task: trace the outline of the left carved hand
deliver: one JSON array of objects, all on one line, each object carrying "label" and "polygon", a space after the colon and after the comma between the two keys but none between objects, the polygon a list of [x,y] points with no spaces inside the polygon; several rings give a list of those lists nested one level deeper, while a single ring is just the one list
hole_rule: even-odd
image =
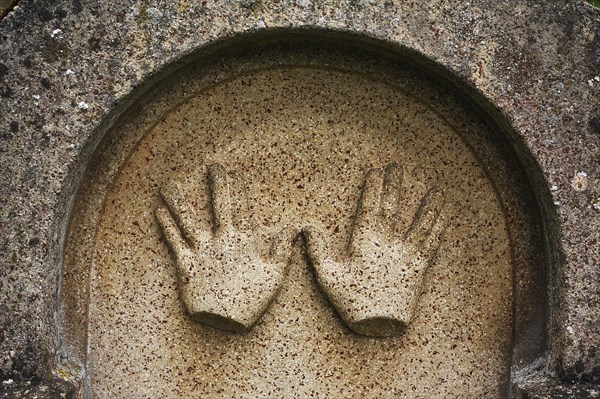
[{"label": "left carved hand", "polygon": [[[268,261],[261,260],[252,231],[241,231],[232,223],[232,214],[239,218],[241,212],[245,216],[246,194],[242,177],[236,170],[227,171],[221,164],[209,165],[209,183],[213,216],[213,230],[209,232],[198,228],[193,210],[181,193],[177,184],[167,183],[161,189],[161,195],[168,208],[159,207],[156,211],[156,216],[168,244],[175,256],[181,298],[190,316],[201,323],[225,330],[240,331],[248,330],[260,317],[274,298],[282,283],[293,240],[298,235],[298,229],[288,228],[281,231],[272,243]],[[233,210],[232,203],[241,204]]]}]

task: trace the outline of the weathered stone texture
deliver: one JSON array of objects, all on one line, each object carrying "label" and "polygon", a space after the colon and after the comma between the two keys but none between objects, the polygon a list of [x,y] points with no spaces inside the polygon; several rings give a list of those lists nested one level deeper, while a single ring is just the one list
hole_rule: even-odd
[{"label": "weathered stone texture", "polygon": [[276,35],[276,29],[319,29],[354,33],[407,49],[428,58],[440,73],[455,76],[455,81],[496,106],[488,111],[506,124],[538,194],[547,233],[551,261],[551,365],[565,382],[600,383],[600,369],[597,352],[600,342],[600,124],[600,12],[582,1],[533,2],[525,0],[507,2],[471,1],[291,1],[150,1],[22,0],[0,23],[0,259],[0,379],[48,378],[58,356],[58,290],[63,242],[71,203],[79,177],[102,134],[151,77],[198,49],[245,33],[266,31]]}]

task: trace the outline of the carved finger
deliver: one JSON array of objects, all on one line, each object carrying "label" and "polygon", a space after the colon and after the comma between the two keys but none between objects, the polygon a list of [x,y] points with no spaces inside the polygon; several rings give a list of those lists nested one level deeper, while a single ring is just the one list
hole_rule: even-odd
[{"label": "carved finger", "polygon": [[402,166],[396,163],[391,163],[386,166],[383,187],[383,192],[381,202],[381,217],[385,233],[392,237],[395,231],[395,228],[398,217],[403,176],[403,170]]},{"label": "carved finger", "polygon": [[368,171],[364,180],[363,187],[356,214],[350,242],[350,247],[356,247],[358,243],[355,241],[361,239],[361,233],[369,230],[378,223],[378,215],[380,208],[381,196],[383,181],[383,171],[379,168],[375,168]]},{"label": "carved finger", "polygon": [[251,225],[249,221],[247,187],[246,181],[240,172],[236,170],[228,170],[227,175],[229,185],[229,189],[231,194],[230,199],[231,215],[234,226],[241,231],[247,231],[252,229]]},{"label": "carved finger", "polygon": [[160,193],[171,214],[174,218],[174,222],[177,224],[183,235],[183,238],[189,242],[194,247],[196,246],[198,233],[196,225],[197,219],[194,211],[181,192],[177,183],[173,182],[166,182],[161,186]]},{"label": "carved finger", "polygon": [[443,209],[442,209],[429,234],[423,246],[422,250],[424,255],[427,259],[431,259],[435,254],[439,248],[441,241],[447,227],[447,222],[444,217],[444,213]]},{"label": "carved finger", "polygon": [[213,214],[213,229],[216,235],[231,227],[231,216],[230,195],[226,170],[224,166],[220,164],[213,164],[208,167],[209,179],[209,185],[211,193],[211,198]]},{"label": "carved finger", "polygon": [[439,217],[444,201],[444,196],[442,192],[439,188],[435,187],[428,190],[428,191],[423,198],[411,225],[407,231],[405,239],[416,248],[423,250],[422,247],[432,230]]},{"label": "carved finger", "polygon": [[187,248],[187,244],[169,211],[163,207],[156,208],[155,215],[158,223],[169,246],[175,255],[177,259],[181,259],[184,253]]},{"label": "carved finger", "polygon": [[328,250],[327,239],[321,230],[313,226],[307,226],[302,229],[303,237],[305,241],[307,255],[312,265],[317,268],[325,262],[328,257]]},{"label": "carved finger", "polygon": [[290,256],[293,244],[296,238],[300,232],[300,228],[293,226],[289,226],[280,231],[276,236],[271,246],[270,253],[270,261],[277,264],[280,263],[286,263]]}]

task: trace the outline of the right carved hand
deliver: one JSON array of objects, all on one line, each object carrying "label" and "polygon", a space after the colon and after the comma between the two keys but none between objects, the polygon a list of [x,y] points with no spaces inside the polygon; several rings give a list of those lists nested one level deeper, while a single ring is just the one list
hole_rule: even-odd
[{"label": "right carved hand", "polygon": [[422,290],[424,274],[438,248],[445,226],[444,220],[441,216],[444,200],[443,194],[436,188],[430,189],[424,197],[413,221],[407,232],[401,238],[397,238],[396,225],[398,217],[403,172],[401,165],[391,164],[385,169],[371,169],[366,175],[346,254],[342,261],[335,261],[328,252],[326,236],[313,226],[302,229],[306,241],[308,256],[315,269],[318,282],[348,327],[356,333],[369,336],[388,336],[403,333],[414,315],[416,304]]},{"label": "right carved hand", "polygon": [[168,244],[175,256],[181,298],[190,316],[201,323],[221,329],[235,331],[246,331],[260,318],[276,295],[281,286],[293,242],[299,231],[295,228],[286,228],[277,235],[272,243],[268,261],[262,260],[251,231],[241,231],[234,225],[232,215],[238,219],[246,217],[246,191],[242,176],[235,170],[228,171],[219,163],[208,167],[209,183],[213,217],[213,230],[209,231],[199,228],[194,211],[182,194],[177,184],[170,182],[162,186],[160,192],[166,206],[156,209],[156,217]]}]

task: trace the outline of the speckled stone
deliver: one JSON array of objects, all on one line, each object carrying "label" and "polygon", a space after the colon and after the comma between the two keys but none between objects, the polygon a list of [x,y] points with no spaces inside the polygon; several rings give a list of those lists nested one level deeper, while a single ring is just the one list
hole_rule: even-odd
[{"label": "speckled stone", "polygon": [[0,398],[13,399],[25,399],[29,398],[42,399],[75,399],[77,393],[75,388],[71,383],[56,379],[50,382],[35,380],[26,380],[16,381],[10,378],[2,379],[0,390]]},{"label": "speckled stone", "polygon": [[17,4],[17,0],[0,0],[0,20]]},{"label": "speckled stone", "polygon": [[[80,191],[98,197],[110,184],[101,209],[91,207],[86,194],[76,203],[65,254],[65,274],[90,269],[86,364],[92,398],[145,397],[149,391],[154,397],[190,396],[193,392],[207,397],[505,397],[507,390],[513,325],[511,231],[522,229],[524,210],[509,221],[494,187],[510,177],[500,174],[492,179],[467,144],[477,136],[491,140],[489,128],[474,117],[461,116],[461,132],[443,117],[461,105],[449,105],[457,99],[437,93],[410,70],[388,70],[358,56],[329,58],[313,51],[279,54],[273,49],[244,57],[244,61],[216,61],[217,66],[179,75],[174,88],[167,84],[166,94],[155,93],[156,104],[138,110],[136,118],[115,127],[111,136],[143,137],[132,154],[106,159],[104,154],[122,151],[112,145],[98,152],[92,179],[85,179]],[[178,214],[191,219],[182,231],[214,232],[211,240],[222,249],[221,236],[230,243],[224,246],[239,247],[243,254],[235,264],[228,261],[238,250],[215,253],[210,244],[201,254],[215,261],[224,257],[226,271],[217,266],[209,277],[183,277],[195,269],[206,271],[208,260],[197,265],[198,256],[190,263],[175,245],[175,222],[170,227],[161,215],[156,222],[153,210],[168,203],[174,218]],[[224,202],[215,189],[217,171],[224,177],[228,168],[244,176],[248,195],[247,211],[237,210],[232,224],[239,239],[232,239],[218,231],[222,217],[213,215],[216,202]],[[385,241],[374,236],[380,219],[369,216],[367,207],[374,207],[378,172],[383,186],[383,171],[374,167],[393,165],[388,174],[403,175],[402,196],[396,200],[398,223]],[[289,269],[282,283],[275,263],[270,266],[272,277],[261,272],[260,262],[249,260],[254,253],[269,253],[269,243],[286,226],[306,226],[306,247],[299,241],[293,254],[283,251],[284,265],[289,257]],[[246,304],[279,293],[265,315],[244,335],[207,328],[205,316],[197,318],[198,308],[220,317],[208,326],[226,328],[250,324],[238,308],[255,313]],[[417,251],[422,260],[412,261],[414,247],[422,248],[419,230],[426,236],[428,207],[437,217],[444,197],[447,228],[436,258],[437,243],[429,252]],[[75,337],[86,323],[66,313],[68,328]],[[177,181],[182,201],[170,200],[164,184]],[[244,185],[230,183],[227,197],[233,199],[244,191]],[[65,281],[63,293],[82,283]],[[249,246],[244,232],[252,232],[256,244]],[[445,194],[436,196],[426,194],[433,186]],[[487,165],[495,170],[506,169],[506,164]],[[205,76],[218,76],[207,88]],[[448,108],[439,113],[432,110],[442,103]],[[245,278],[262,274],[258,284]],[[96,230],[91,240],[80,232]],[[121,167],[109,162],[124,159]],[[391,336],[390,338],[367,338],[363,336]],[[169,242],[175,257],[166,251]],[[424,93],[438,100],[434,103]]]},{"label": "speckled stone", "polygon": [[[522,325],[510,366],[511,380],[518,386],[533,371],[543,369],[554,386],[576,384],[575,391],[592,393],[600,378],[597,348],[600,341],[599,272],[600,256],[600,161],[600,72],[600,12],[582,1],[514,2],[303,1],[179,2],[56,1],[48,2],[22,0],[0,23],[0,168],[3,172],[0,188],[0,376],[4,379],[62,379],[82,388],[88,375],[82,367],[81,346],[87,336],[62,327],[65,314],[86,315],[86,285],[71,284],[72,292],[59,292],[64,280],[82,278],[63,274],[63,247],[76,188],[94,178],[82,179],[85,170],[93,171],[95,148],[123,115],[141,112],[134,104],[141,98],[153,98],[153,85],[185,64],[218,58],[235,50],[306,34],[305,40],[343,43],[407,61],[425,71],[446,91],[462,93],[513,145],[504,152],[515,155],[514,169],[525,168],[520,184],[531,188],[536,200],[513,194],[521,209],[530,209],[530,219],[515,211],[531,228],[530,240],[536,241],[536,228],[542,228],[546,251],[538,251],[537,258],[526,251],[515,255],[544,267],[518,269],[514,282],[514,303],[534,304],[533,310],[548,303],[548,312],[528,311],[515,315],[514,323]],[[125,157],[108,163],[122,166],[141,138],[116,133],[111,135],[120,151],[105,157]],[[359,185],[369,167],[386,167],[385,158],[347,177],[348,185]],[[506,178],[512,184],[497,190],[501,198],[521,186]],[[536,391],[529,382],[526,387],[549,397],[563,388]],[[89,207],[102,202],[103,197],[90,194]],[[305,261],[297,247],[296,266]],[[355,211],[348,209],[340,213],[350,219]],[[488,174],[513,174],[491,169]],[[81,299],[61,304],[64,297]],[[163,245],[162,258],[171,262]],[[138,127],[138,132],[148,132],[151,127]],[[512,209],[504,209],[511,222]],[[528,284],[537,280],[544,288]],[[351,209],[353,201],[341,201]]]}]

